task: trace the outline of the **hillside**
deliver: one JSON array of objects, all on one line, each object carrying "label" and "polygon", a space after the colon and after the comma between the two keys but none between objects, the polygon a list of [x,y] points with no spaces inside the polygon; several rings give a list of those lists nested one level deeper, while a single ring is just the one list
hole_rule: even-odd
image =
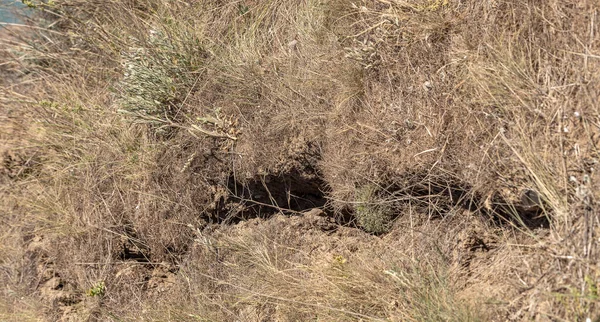
[{"label": "hillside", "polygon": [[600,321],[598,285],[600,281],[598,195],[600,63],[599,0],[405,0],[270,0],[266,1],[160,0],[24,0],[33,13],[26,25],[2,29],[0,39],[0,291],[0,321]]}]

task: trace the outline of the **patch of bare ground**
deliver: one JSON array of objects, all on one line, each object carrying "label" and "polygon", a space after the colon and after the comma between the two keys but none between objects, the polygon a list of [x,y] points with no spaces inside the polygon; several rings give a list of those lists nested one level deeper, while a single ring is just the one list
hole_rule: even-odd
[{"label": "patch of bare ground", "polygon": [[29,2],[36,11],[28,28],[10,29],[0,40],[0,280],[0,319],[14,321],[300,321],[311,320],[336,321],[585,321],[598,319],[598,226],[597,198],[599,62],[598,1],[469,1],[437,0],[391,1],[162,1],[146,0],[89,2],[58,0]]}]

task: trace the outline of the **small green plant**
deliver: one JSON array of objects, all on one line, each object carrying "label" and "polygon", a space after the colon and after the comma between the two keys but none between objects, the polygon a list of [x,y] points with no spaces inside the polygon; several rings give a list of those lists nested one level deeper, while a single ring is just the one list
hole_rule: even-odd
[{"label": "small green plant", "polygon": [[381,198],[379,188],[373,184],[367,184],[357,189],[356,196],[356,202],[354,209],[354,214],[360,226],[368,232],[376,234],[384,233],[390,230],[393,212],[392,207]]},{"label": "small green plant", "polygon": [[30,8],[35,9],[38,7],[35,3],[30,0],[22,0],[21,2],[25,5]]},{"label": "small green plant", "polygon": [[55,1],[51,0],[46,1],[34,0],[21,0],[21,3],[31,9],[42,9],[45,7],[53,7],[56,5]]},{"label": "small green plant", "polygon": [[599,299],[599,296],[598,285],[592,277],[586,274],[585,279],[584,277],[587,287],[587,295],[590,300],[595,301]]},{"label": "small green plant", "polygon": [[335,256],[334,257],[334,264],[339,265],[339,266],[344,265],[347,261],[347,259],[342,255],[337,255]]},{"label": "small green plant", "polygon": [[242,16],[249,12],[249,7],[243,4],[244,3],[239,3],[238,6],[239,15]]},{"label": "small green plant", "polygon": [[102,296],[104,295],[105,291],[105,283],[102,281],[101,281],[97,283],[91,288],[86,291],[86,294],[91,297]]},{"label": "small green plant", "polygon": [[552,293],[557,303],[559,303],[569,315],[576,316],[582,321],[589,313],[592,308],[599,300],[598,285],[592,276],[586,275],[584,279],[586,286],[583,291],[578,287],[570,286],[566,286],[567,292],[556,292]]}]

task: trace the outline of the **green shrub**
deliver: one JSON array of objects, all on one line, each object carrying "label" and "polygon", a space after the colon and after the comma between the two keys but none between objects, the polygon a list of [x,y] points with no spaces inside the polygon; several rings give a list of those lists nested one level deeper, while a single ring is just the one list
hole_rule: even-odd
[{"label": "green shrub", "polygon": [[158,117],[168,116],[170,107],[178,102],[189,91],[193,81],[194,61],[194,54],[188,50],[186,42],[192,40],[178,37],[173,37],[160,30],[150,30],[147,41],[134,40],[136,46],[132,46],[122,57],[124,73],[122,78],[118,85],[121,106],[124,111]]},{"label": "green shrub", "polygon": [[393,210],[390,204],[383,199],[380,194],[380,190],[376,185],[368,184],[357,189],[356,194],[356,201],[354,209],[354,214],[359,224],[365,231],[376,234],[384,233],[389,231],[393,217]]}]

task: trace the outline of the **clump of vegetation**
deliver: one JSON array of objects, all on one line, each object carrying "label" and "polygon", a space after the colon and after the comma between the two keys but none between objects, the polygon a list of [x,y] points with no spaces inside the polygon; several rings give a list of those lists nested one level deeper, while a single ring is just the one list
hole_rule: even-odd
[{"label": "clump of vegetation", "polygon": [[92,287],[86,291],[86,295],[91,296],[89,297],[103,296],[105,293],[105,283],[102,281],[101,281],[97,283]]},{"label": "clump of vegetation", "polygon": [[168,33],[158,28],[149,30],[149,34],[145,41],[133,39],[133,44],[122,56],[123,77],[117,85],[120,93],[120,103],[123,110],[143,116],[163,117],[168,116],[177,103],[189,92],[193,82],[194,72],[197,68],[194,63],[194,58],[185,46],[190,39],[172,39]]},{"label": "clump of vegetation", "polygon": [[356,203],[354,209],[354,214],[359,224],[365,231],[376,234],[386,233],[391,227],[393,216],[393,209],[388,202],[381,197],[380,189],[377,185],[371,184],[366,184],[357,189],[356,196]]}]

